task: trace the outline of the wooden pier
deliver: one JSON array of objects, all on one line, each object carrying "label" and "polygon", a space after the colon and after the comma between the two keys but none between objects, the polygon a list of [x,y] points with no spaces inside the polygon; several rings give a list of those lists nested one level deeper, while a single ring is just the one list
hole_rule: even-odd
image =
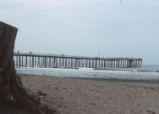
[{"label": "wooden pier", "polygon": [[91,68],[101,69],[116,68],[133,68],[142,67],[142,59],[140,58],[119,58],[121,57],[113,58],[106,58],[92,57],[76,56],[58,55],[50,55],[44,54],[46,55],[31,53],[22,53],[16,52],[15,54],[14,52],[14,56],[15,66],[18,67],[25,67],[50,68],[60,68],[77,69],[82,67]]}]

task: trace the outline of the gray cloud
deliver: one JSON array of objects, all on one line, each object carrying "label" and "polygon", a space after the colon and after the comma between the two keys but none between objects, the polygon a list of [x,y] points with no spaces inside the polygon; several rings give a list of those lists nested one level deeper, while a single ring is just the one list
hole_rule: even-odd
[{"label": "gray cloud", "polygon": [[94,56],[98,56],[98,50],[101,49],[101,55],[110,57],[114,56],[129,57],[140,57],[144,58],[144,64],[159,64],[159,54],[157,53],[159,38],[159,32],[158,34],[159,26],[159,13],[158,15],[159,7],[159,2],[155,0],[140,0],[142,1],[134,0],[124,0],[122,5],[120,5],[120,1],[111,0],[113,1],[97,0],[82,0],[78,1],[72,0],[67,0],[67,2],[64,0],[34,0],[30,1],[26,0],[14,0],[14,2],[10,0],[0,1],[0,20],[6,22],[15,26],[19,28],[18,36],[17,37],[15,50],[19,50],[25,52],[34,51],[32,52],[47,53],[56,53],[58,54],[63,53],[69,55],[77,55]]}]

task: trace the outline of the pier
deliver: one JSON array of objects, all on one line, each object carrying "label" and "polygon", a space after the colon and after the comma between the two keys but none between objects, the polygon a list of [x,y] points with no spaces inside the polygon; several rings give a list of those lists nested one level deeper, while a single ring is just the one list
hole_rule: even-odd
[{"label": "pier", "polygon": [[60,68],[73,69],[77,69],[82,67],[98,69],[118,68],[133,68],[142,67],[142,59],[140,58],[122,58],[118,57],[114,58],[98,57],[94,57],[76,56],[69,56],[61,54],[62,55],[50,54],[38,54],[30,52],[31,53],[25,53],[15,52],[14,55],[14,59],[15,67],[27,67],[44,68]]}]

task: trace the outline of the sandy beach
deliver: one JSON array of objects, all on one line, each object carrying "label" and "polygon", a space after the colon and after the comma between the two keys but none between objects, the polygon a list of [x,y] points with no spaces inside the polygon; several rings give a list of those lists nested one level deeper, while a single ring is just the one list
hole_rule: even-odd
[{"label": "sandy beach", "polygon": [[[49,105],[53,109],[57,110],[56,114],[159,114],[159,83],[150,81],[149,82],[145,81],[135,81],[113,80],[108,80],[86,79],[60,78],[56,78],[45,76],[22,75],[22,80],[25,86],[30,89],[38,95],[41,99],[42,103]],[[0,108],[0,114],[30,114],[32,113],[26,110],[16,109],[9,109]]]},{"label": "sandy beach", "polygon": [[34,92],[40,95],[42,102],[57,110],[57,114],[159,114],[159,83],[149,82],[122,81],[102,80],[81,79],[63,78],[54,78],[46,76],[35,76],[23,75],[22,78],[23,82],[26,87],[30,89]]}]

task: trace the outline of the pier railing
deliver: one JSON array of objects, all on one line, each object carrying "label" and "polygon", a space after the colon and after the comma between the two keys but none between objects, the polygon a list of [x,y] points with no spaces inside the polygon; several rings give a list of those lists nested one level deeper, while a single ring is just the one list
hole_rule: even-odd
[{"label": "pier railing", "polygon": [[15,52],[14,55],[15,66],[18,67],[30,67],[47,68],[62,68],[77,69],[81,67],[92,68],[102,69],[115,68],[129,68],[138,67],[142,67],[142,59],[140,58],[122,58],[118,57],[114,58],[108,58],[102,57],[104,58],[98,57],[94,57],[76,56],[61,55],[51,54],[44,54],[28,53],[23,53]]}]

